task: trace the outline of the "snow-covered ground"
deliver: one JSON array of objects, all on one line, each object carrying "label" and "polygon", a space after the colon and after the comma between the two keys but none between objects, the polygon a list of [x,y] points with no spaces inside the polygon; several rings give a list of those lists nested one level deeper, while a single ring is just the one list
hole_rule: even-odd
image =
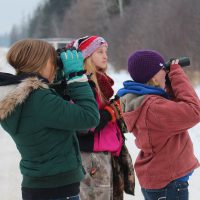
[{"label": "snow-covered ground", "polygon": [[[0,200],[21,200],[21,191],[20,186],[21,180],[21,176],[18,165],[20,158],[20,156],[16,149],[15,145],[10,136],[0,127],[0,187]],[[189,189],[190,191],[190,200],[200,200],[200,183],[199,185],[200,177],[200,168],[194,171],[194,173],[190,179],[189,183],[190,185]],[[198,159],[200,160],[200,123],[189,130],[192,140],[193,140],[195,153]],[[122,86],[122,82],[125,80],[130,79],[126,72],[122,72],[114,73],[113,71],[109,71],[109,73],[113,78],[115,82],[114,88],[116,92]],[[137,155],[138,151],[134,143],[134,136],[128,132],[125,137],[127,138],[126,143],[132,157],[133,161],[134,161]],[[0,71],[13,72],[5,62],[5,54],[8,49],[0,49]],[[141,193],[139,183],[136,177],[136,192],[135,196],[125,195],[125,200],[144,200]],[[196,88],[196,90],[200,98],[200,86]]]}]

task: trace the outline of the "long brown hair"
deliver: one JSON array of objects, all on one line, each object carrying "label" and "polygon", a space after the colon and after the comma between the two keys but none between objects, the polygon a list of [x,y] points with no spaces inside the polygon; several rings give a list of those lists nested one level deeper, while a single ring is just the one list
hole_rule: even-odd
[{"label": "long brown hair", "polygon": [[53,59],[52,60],[55,64],[55,69],[56,67],[56,52],[53,46],[46,42],[41,40],[31,39],[24,39],[26,40],[21,40],[16,42],[10,49],[7,54],[7,60],[10,65],[15,69],[17,74],[24,72],[29,73],[39,73],[43,67],[45,67],[49,58]]}]

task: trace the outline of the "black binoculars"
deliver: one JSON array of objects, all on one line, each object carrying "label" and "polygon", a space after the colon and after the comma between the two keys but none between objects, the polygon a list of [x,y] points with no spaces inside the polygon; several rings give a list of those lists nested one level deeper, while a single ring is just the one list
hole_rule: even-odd
[{"label": "black binoculars", "polygon": [[[190,59],[187,57],[181,57],[179,58],[172,58],[167,62],[164,64],[164,66],[166,70],[170,70],[170,66],[172,61],[177,59],[179,60],[178,64],[182,67],[185,67],[190,65]],[[165,80],[166,78],[166,82],[165,82],[167,86],[171,86],[171,82],[170,82],[168,74],[166,74]]]},{"label": "black binoculars", "polygon": [[[67,50],[75,50],[77,49],[74,47],[69,47],[71,48],[63,47],[64,48],[60,48],[56,50],[57,58],[57,62],[56,60],[58,68],[60,68],[62,71],[63,67],[63,64],[60,57],[61,53],[66,51]],[[81,50],[76,50],[78,51],[79,51]]]},{"label": "black binoculars", "polygon": [[168,70],[170,69],[171,62],[174,60],[178,59],[179,60],[178,64],[182,67],[185,67],[190,65],[190,59],[187,57],[182,57],[178,58],[172,58],[164,64],[165,69]]}]

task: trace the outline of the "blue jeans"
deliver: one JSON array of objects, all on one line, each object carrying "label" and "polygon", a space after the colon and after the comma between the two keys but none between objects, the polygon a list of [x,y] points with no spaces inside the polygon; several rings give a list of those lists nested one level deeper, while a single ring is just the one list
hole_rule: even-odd
[{"label": "blue jeans", "polygon": [[188,190],[188,182],[181,182],[173,181],[166,186],[166,187],[159,189],[146,189],[142,188],[142,192],[145,199],[146,200],[187,200],[189,199]]},{"label": "blue jeans", "polygon": [[[50,199],[42,199],[42,198],[38,200],[81,200],[79,195],[77,195],[75,196],[66,197],[62,198]],[[27,200],[25,199],[24,199],[22,200]]]}]

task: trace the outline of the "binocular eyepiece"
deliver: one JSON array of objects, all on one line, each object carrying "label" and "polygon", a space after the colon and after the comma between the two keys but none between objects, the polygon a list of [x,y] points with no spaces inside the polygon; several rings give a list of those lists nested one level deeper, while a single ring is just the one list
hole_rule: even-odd
[{"label": "binocular eyepiece", "polygon": [[67,48],[63,47],[65,48],[60,48],[56,50],[57,56],[57,62],[56,60],[57,64],[57,65],[59,69],[63,69],[63,64],[61,60],[60,56],[62,52],[66,51]]},{"label": "binocular eyepiece", "polygon": [[187,57],[182,57],[178,58],[172,58],[167,62],[164,64],[164,66],[166,69],[167,70],[171,69],[170,68],[171,62],[174,60],[178,59],[179,60],[178,64],[182,67],[190,66],[190,59]]}]

